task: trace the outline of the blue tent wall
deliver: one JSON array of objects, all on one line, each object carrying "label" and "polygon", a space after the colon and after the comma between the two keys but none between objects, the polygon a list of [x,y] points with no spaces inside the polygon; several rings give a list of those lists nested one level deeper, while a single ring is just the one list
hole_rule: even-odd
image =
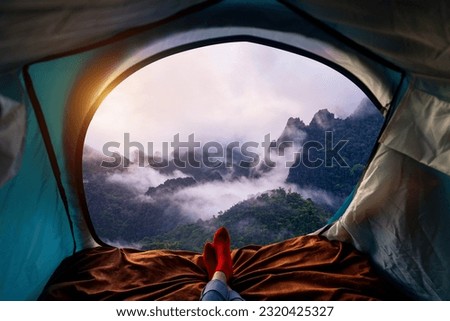
[{"label": "blue tent wall", "polygon": [[[73,250],[73,242],[69,225],[48,156],[33,108],[30,103],[26,100],[27,126],[24,153],[20,170],[16,176],[5,184],[0,190],[0,258],[0,299],[17,300],[35,299],[39,294],[48,279],[63,258],[71,254]],[[11,96],[8,91],[2,91],[3,96]]]},{"label": "blue tent wall", "polygon": [[91,52],[86,52],[78,55],[73,55],[58,59],[32,65],[29,69],[33,89],[36,95],[37,103],[41,108],[55,154],[60,176],[62,192],[67,199],[67,209],[70,220],[76,227],[74,229],[74,239],[76,250],[80,250],[92,244],[92,239],[86,231],[86,227],[78,205],[78,197],[74,189],[73,178],[73,174],[67,167],[67,161],[64,149],[65,149],[64,136],[66,121],[66,112],[65,107],[77,78],[78,73],[85,67],[84,64],[92,54]]},{"label": "blue tent wall", "polygon": [[[77,205],[73,200],[70,173],[67,169],[64,151],[64,142],[65,106],[79,71],[83,69],[83,64],[90,53],[81,54],[31,65],[28,69],[29,81],[26,81],[28,71],[14,84],[8,79],[8,86],[3,86],[1,94],[8,97],[25,100],[27,116],[27,130],[23,156],[19,174],[0,188],[0,254],[2,258],[0,265],[0,299],[17,300],[36,299],[47,281],[55,269],[64,258],[85,247],[87,242],[92,240],[84,230],[84,222]],[[43,137],[42,126],[48,131],[47,147]],[[52,164],[50,160],[52,154],[48,149],[50,145],[57,162]],[[75,229],[70,228],[75,223],[77,225]],[[57,180],[61,179],[59,187]],[[42,119],[39,118],[40,111]]]}]

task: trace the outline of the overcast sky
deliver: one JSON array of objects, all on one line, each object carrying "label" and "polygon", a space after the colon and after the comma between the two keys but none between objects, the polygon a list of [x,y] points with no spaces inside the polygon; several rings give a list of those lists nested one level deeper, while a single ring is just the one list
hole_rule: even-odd
[{"label": "overcast sky", "polygon": [[180,140],[186,140],[189,134],[194,133],[196,138],[202,142],[216,140],[221,142],[234,140],[262,142],[265,134],[270,133],[273,140],[279,136],[289,117],[300,117],[307,125],[318,110],[326,108],[343,119],[349,115],[365,95],[349,80],[330,68],[307,58],[280,50],[260,45],[245,43],[234,43],[210,46],[185,52],[168,57],[149,65],[130,76],[113,90],[100,106],[90,125],[85,143],[101,151],[104,143],[115,140],[123,145],[123,133],[130,133],[131,140],[137,141],[145,145],[153,141],[156,151],[163,141],[171,142],[175,134],[180,133]]}]

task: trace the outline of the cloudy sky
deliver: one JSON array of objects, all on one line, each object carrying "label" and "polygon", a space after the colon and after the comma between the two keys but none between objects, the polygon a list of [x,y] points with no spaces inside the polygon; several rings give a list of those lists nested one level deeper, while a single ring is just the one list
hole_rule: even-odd
[{"label": "cloudy sky", "polygon": [[326,108],[341,118],[348,116],[365,95],[351,81],[328,67],[307,58],[265,46],[247,43],[233,43],[210,46],[185,52],[168,57],[149,65],[130,76],[113,90],[100,106],[90,125],[86,139],[87,144],[101,151],[104,144],[109,141],[116,141],[123,145],[124,133],[130,133],[131,140],[141,142],[145,147],[148,142],[153,142],[157,151],[162,141],[171,142],[175,134],[180,133],[180,140],[186,140],[189,134],[194,133],[197,140],[204,142],[213,140],[221,142],[233,140],[262,142],[266,134],[270,133],[273,140],[279,136],[290,116],[300,117],[307,125],[317,110]]},{"label": "cloudy sky", "polygon": [[[217,141],[223,143],[234,141],[246,142],[251,141],[262,143],[266,134],[270,134],[272,139],[278,138],[284,128],[289,117],[300,117],[307,125],[318,110],[326,108],[341,118],[348,116],[358,105],[365,95],[348,79],[328,67],[304,57],[268,47],[249,43],[231,43],[211,46],[193,50],[171,56],[151,64],[130,76],[112,91],[99,108],[90,125],[85,142],[100,151],[105,143],[112,141],[118,142],[123,147],[124,133],[129,133],[131,139],[145,146],[152,141],[155,150],[160,150],[163,142],[172,142],[174,135],[179,134],[182,141],[187,141],[188,136],[194,132],[196,140],[203,144],[209,141]],[[277,165],[275,169],[256,179],[242,177],[238,179],[209,182],[186,188],[170,196],[174,205],[178,207],[180,212],[191,217],[206,219],[253,195],[280,187],[292,190],[323,204],[336,205],[333,196],[318,190],[300,190],[295,186],[285,182],[289,169],[285,166]],[[168,176],[150,168],[140,168],[136,167],[120,174],[114,174],[108,179],[136,189],[136,194],[144,201],[148,201],[144,195],[149,186],[156,186],[171,178],[185,175],[177,172]]]}]

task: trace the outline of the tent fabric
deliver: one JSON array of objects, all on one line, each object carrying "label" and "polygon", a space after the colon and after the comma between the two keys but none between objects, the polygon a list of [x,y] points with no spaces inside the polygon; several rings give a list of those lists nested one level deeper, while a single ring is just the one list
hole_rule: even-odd
[{"label": "tent fabric", "polygon": [[382,145],[366,172],[365,176],[352,202],[343,216],[323,235],[331,239],[344,241],[354,244],[356,248],[365,253],[369,254],[374,264],[387,276],[397,284],[401,285],[415,299],[448,300],[450,291],[450,276],[448,272],[450,261],[448,249],[450,238],[447,228],[450,218],[447,214],[450,206],[450,177],[436,170],[429,168],[405,155]]},{"label": "tent fabric", "polygon": [[0,187],[2,185],[16,174],[19,168],[22,154],[24,137],[25,137],[25,125],[26,119],[25,110],[25,106],[22,104],[0,95]]},{"label": "tent fabric", "polygon": [[32,300],[37,298],[49,277],[62,259],[72,254],[73,244],[71,232],[61,199],[59,195],[55,179],[48,157],[35,115],[29,103],[26,101],[26,133],[21,164],[16,176],[5,183],[0,190],[0,258],[0,300]]},{"label": "tent fabric", "polygon": [[389,123],[380,140],[383,144],[412,158],[426,165],[434,168],[450,176],[450,168],[449,164],[450,156],[450,101],[447,102],[418,89],[411,89],[406,94],[393,117]]},{"label": "tent fabric", "polygon": [[[336,241],[331,241],[319,236],[302,236],[266,246],[249,246],[231,251],[234,264],[234,275],[230,286],[237,291],[247,300],[407,300],[407,297],[378,274],[371,265],[367,257],[354,249],[351,245]],[[195,252],[158,250],[140,252],[136,250],[101,247],[84,250],[65,260],[56,271],[40,297],[43,300],[199,300],[201,291],[205,287],[208,277],[201,255]]]},{"label": "tent fabric", "polygon": [[116,35],[129,29],[160,21],[188,8],[204,2],[206,0],[173,1],[157,0],[137,0],[132,1],[114,0],[102,0],[93,2],[85,0],[73,2],[69,1],[49,0],[45,1],[3,1],[0,5],[0,12],[2,19],[0,19],[0,72],[16,69],[33,61],[91,45]]},{"label": "tent fabric", "polygon": [[450,18],[450,5],[447,1],[435,0],[425,2],[420,0],[379,2],[373,1],[357,4],[353,1],[311,0],[285,0],[281,2],[290,4],[301,9],[328,26],[374,53],[412,74],[427,76],[432,76],[436,79],[448,80],[450,76],[450,28],[448,22]]},{"label": "tent fabric", "polygon": [[44,62],[31,66],[27,72],[31,80],[32,86],[32,90],[42,111],[43,119],[55,154],[55,158],[53,166],[57,165],[58,177],[60,180],[59,193],[63,192],[62,199],[67,199],[65,211],[64,215],[69,216],[71,224],[75,225],[74,234],[74,242],[77,250],[96,245],[80,212],[78,205],[77,198],[74,194],[72,186],[73,181],[72,174],[67,168],[66,163],[66,156],[64,152],[65,141],[63,132],[65,131],[66,119],[66,112],[64,108],[60,108],[57,106],[65,106],[72,87],[76,79],[79,68],[83,68],[84,59],[79,55],[74,55],[51,62]]},{"label": "tent fabric", "polygon": [[348,242],[369,255],[379,269],[418,299],[450,299],[448,284],[449,243],[444,230],[448,224],[450,208],[449,196],[450,28],[450,6],[446,0],[369,2],[362,5],[349,0],[181,1],[159,0],[135,1],[109,0],[69,3],[59,0],[32,2],[10,0],[0,3],[0,93],[3,105],[14,106],[7,122],[2,118],[0,125],[8,128],[7,140],[18,142],[8,145],[8,166],[0,168],[3,184],[0,188],[0,299],[35,299],[55,268],[66,257],[77,251],[96,245],[95,235],[82,215],[86,213],[81,182],[81,150],[87,126],[102,98],[119,82],[135,70],[167,55],[205,45],[228,41],[252,41],[281,48],[316,59],[347,75],[369,95],[386,117],[387,123],[376,151],[354,194],[338,213],[344,213],[325,234],[328,238]]}]

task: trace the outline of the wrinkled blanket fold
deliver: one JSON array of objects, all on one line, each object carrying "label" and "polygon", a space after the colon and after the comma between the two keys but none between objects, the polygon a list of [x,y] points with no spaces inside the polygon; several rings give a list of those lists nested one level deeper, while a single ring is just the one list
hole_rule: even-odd
[{"label": "wrinkled blanket fold", "polygon": [[[348,244],[336,241],[330,241],[320,236],[302,236],[281,242],[263,246],[249,246],[232,251],[234,275],[230,286],[248,300],[406,300],[399,290],[378,274],[365,256]],[[200,254],[186,251],[157,250],[145,251],[107,247],[99,247],[81,251],[63,261],[51,278],[40,297],[41,300],[198,300],[201,292],[207,281],[207,273]]]}]

